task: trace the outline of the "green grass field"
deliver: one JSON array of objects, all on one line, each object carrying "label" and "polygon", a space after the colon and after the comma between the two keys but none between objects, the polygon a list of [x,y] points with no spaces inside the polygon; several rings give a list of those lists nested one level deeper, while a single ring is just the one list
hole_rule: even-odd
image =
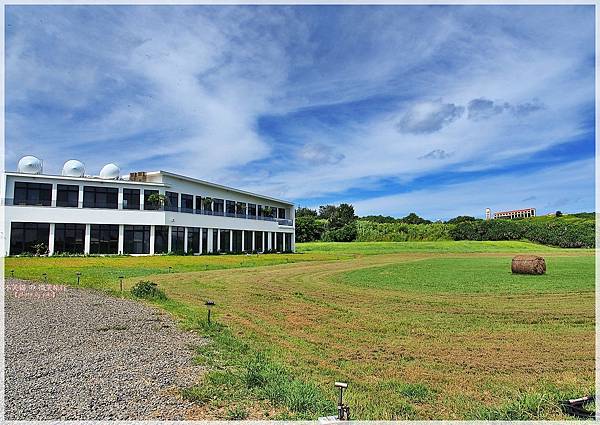
[{"label": "green grass field", "polygon": [[[211,367],[200,386],[183,390],[186,397],[199,403],[199,418],[225,419],[310,418],[335,412],[334,380],[348,380],[347,400],[355,419],[565,419],[556,401],[594,392],[594,250],[559,249],[522,242],[443,242],[361,243],[315,243],[298,245],[298,254],[253,256],[68,258],[7,258],[5,266],[8,276],[13,269],[16,277],[38,280],[45,271],[50,282],[75,284],[75,271],[82,271],[82,285],[116,292],[120,273],[125,275],[126,290],[143,278],[154,281],[164,290],[169,300],[155,303],[182,319],[182,325],[210,336],[213,342],[198,350],[199,361]],[[547,259],[548,273],[542,276],[511,275],[510,257],[521,252],[542,254]],[[204,300],[214,299],[216,324],[206,325]]]}]

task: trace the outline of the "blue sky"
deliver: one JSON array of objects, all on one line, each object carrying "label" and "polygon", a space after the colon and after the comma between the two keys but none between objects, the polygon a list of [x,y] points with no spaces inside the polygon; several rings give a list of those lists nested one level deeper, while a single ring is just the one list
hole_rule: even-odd
[{"label": "blue sky", "polygon": [[116,162],[124,172],[162,169],[295,201],[298,205],[314,207],[326,203],[352,202],[358,213],[402,216],[414,211],[430,219],[444,219],[463,214],[483,217],[486,206],[496,210],[536,207],[541,214],[559,209],[565,212],[594,211],[594,6],[281,6],[277,7],[255,6],[6,6],[6,169],[13,170],[20,155],[33,154],[43,159],[46,173],[59,173],[64,161],[74,158],[84,161],[88,175],[97,174],[104,163]]}]

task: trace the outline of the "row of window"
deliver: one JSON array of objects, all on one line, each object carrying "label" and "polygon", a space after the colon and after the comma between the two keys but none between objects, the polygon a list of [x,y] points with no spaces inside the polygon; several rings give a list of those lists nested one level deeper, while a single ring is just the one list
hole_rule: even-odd
[{"label": "row of window", "polygon": [[[286,208],[279,208],[207,197],[196,196],[196,212],[209,212],[222,215],[235,216],[286,218]],[[164,210],[194,213],[194,195],[166,191],[164,199],[158,196],[160,191],[143,189],[144,210],[155,210],[161,208],[164,202]],[[14,193],[14,205],[35,205],[50,206],[52,202],[52,184],[20,182],[15,182]],[[83,208],[99,208],[118,209],[118,189],[109,187],[83,186]],[[56,205],[60,207],[78,207],[79,197],[79,187],[75,185],[68,185],[58,184]],[[139,210],[141,206],[140,200],[141,190],[123,188],[123,209],[130,209]],[[178,199],[181,198],[181,205]]]},{"label": "row of window", "polygon": [[[206,254],[208,250],[208,232],[213,231],[212,252],[239,252],[252,250],[252,231],[232,230],[223,229],[219,231],[215,229],[188,228],[187,250],[195,254]],[[26,253],[44,253],[49,247],[49,223],[33,223],[11,222],[10,255]],[[54,253],[84,253],[85,237],[85,224],[55,224]],[[119,225],[92,225],[90,227],[90,254],[118,254]],[[124,225],[124,254],[150,254],[150,226],[138,225]],[[154,249],[155,254],[168,252],[169,226],[155,226]],[[173,226],[171,230],[171,252],[185,252],[185,227]],[[284,239],[286,251],[291,249],[291,233],[272,232],[271,246],[280,253],[284,250]],[[255,231],[254,236],[254,251],[264,251],[268,248],[267,232]],[[242,231],[245,241],[242,245]]]}]

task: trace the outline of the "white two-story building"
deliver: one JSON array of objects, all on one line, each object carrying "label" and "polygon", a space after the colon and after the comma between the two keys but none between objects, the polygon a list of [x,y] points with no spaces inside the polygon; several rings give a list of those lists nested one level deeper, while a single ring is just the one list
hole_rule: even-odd
[{"label": "white two-story building", "polygon": [[34,157],[25,157],[20,161],[17,172],[4,172],[5,254],[10,255],[32,252],[98,254],[156,254],[168,252],[202,254],[222,252],[281,252],[294,251],[294,205],[289,202],[163,171],[132,173],[128,176],[120,177],[118,168],[113,164],[106,165],[97,177],[86,176],[80,161],[67,161],[60,175],[43,174],[41,161]]}]

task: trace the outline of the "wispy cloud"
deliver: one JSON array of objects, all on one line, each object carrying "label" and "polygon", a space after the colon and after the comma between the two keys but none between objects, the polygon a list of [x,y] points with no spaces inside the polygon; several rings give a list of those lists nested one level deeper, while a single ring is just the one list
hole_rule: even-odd
[{"label": "wispy cloud", "polygon": [[[501,173],[508,167],[538,167],[545,153],[571,142],[573,149],[556,159],[566,163],[576,160],[594,140],[594,6],[423,7],[419,6],[271,6],[6,6],[6,161],[10,170],[20,155],[32,153],[44,158],[47,171],[59,171],[63,161],[74,156],[83,160],[93,174],[106,162],[117,162],[126,171],[160,168],[308,203],[316,199],[336,202],[369,197],[372,192],[394,191],[390,181],[403,185],[405,191],[418,190],[415,182],[448,171],[469,182],[474,172]],[[550,201],[537,194],[539,205]]]}]

